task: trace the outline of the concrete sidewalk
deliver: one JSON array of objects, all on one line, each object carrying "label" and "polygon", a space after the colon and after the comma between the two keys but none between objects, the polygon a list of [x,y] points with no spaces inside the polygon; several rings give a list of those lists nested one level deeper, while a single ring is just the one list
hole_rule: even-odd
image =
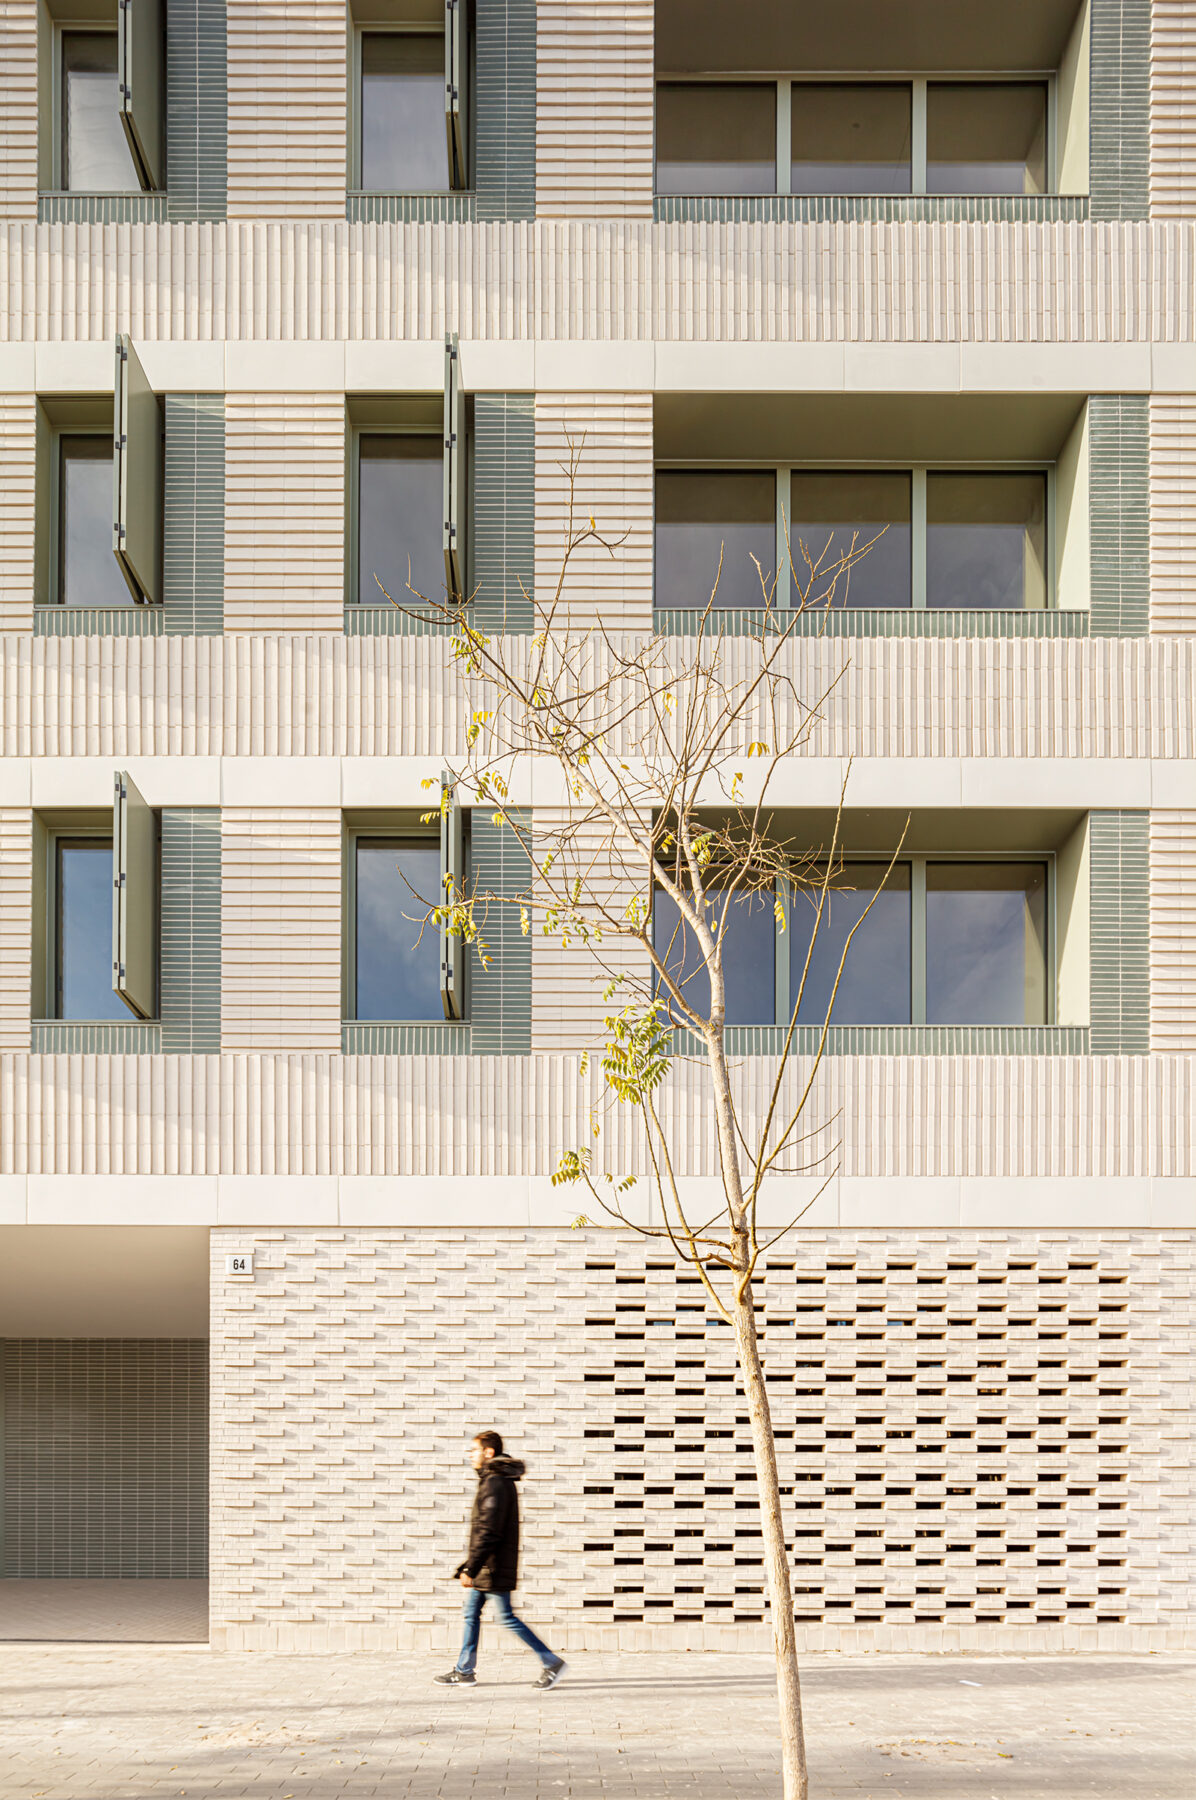
[{"label": "concrete sidewalk", "polygon": [[[558,1690],[541,1695],[529,1687],[538,1667],[530,1656],[497,1655],[493,1632],[483,1637],[481,1678],[475,1690],[445,1691],[429,1685],[444,1657],[220,1655],[198,1646],[7,1645],[0,1647],[0,1800],[140,1800],[140,1796],[268,1800],[561,1800],[590,1795],[631,1800],[736,1800],[779,1793],[773,1682],[766,1659],[717,1655],[576,1657]],[[814,1800],[1035,1800],[1191,1800],[1196,1793],[1196,1658],[1126,1655],[1093,1657],[809,1657],[803,1673]]]}]

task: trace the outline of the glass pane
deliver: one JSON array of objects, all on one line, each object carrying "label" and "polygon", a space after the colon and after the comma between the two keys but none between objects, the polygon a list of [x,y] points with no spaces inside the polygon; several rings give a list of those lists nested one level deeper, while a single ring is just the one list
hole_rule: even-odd
[{"label": "glass pane", "polygon": [[911,604],[911,479],[903,473],[793,471],[791,477],[791,521],[789,531],[794,573],[793,605],[805,594],[809,603],[835,607],[906,608]]},{"label": "glass pane", "polygon": [[117,40],[115,32],[64,32],[61,41],[62,67],[61,126],[62,188],[91,193],[138,192],[139,184],[120,119],[117,74]]},{"label": "glass pane", "polygon": [[656,149],[656,189],[659,194],[712,195],[772,194],[776,186],[776,89],[772,84],[664,84],[657,86]]},{"label": "glass pane", "polygon": [[[885,882],[887,863],[848,865],[827,895],[805,983],[798,1021],[820,1025],[825,1019],[848,936],[859,922],[847,953],[835,999],[833,1022],[837,1025],[874,1024],[908,1024],[911,1019],[911,889],[909,865],[898,864]],[[790,1009],[795,1005],[817,917],[819,894],[802,888],[795,897],[790,925]]]},{"label": "glass pane", "polygon": [[361,1021],[417,1021],[442,1019],[438,929],[419,926],[428,906],[437,903],[441,894],[439,845],[435,841],[415,839],[358,839],[356,849],[356,934],[355,1015]]},{"label": "glass pane", "polygon": [[1046,1022],[1046,864],[1036,863],[960,863],[928,863],[926,874],[926,1019],[929,1024],[1042,1024]]},{"label": "glass pane", "polygon": [[445,598],[443,550],[443,479],[442,446],[438,436],[363,435],[359,441],[358,527],[358,599],[363,603],[387,603],[378,580],[398,604],[412,604],[416,597],[407,588],[409,569],[412,587],[432,601]]},{"label": "glass pane", "polygon": [[[776,925],[771,894],[738,896],[732,903],[724,936],[723,961],[728,1024],[774,1024],[776,1016],[775,979],[775,943]],[[687,1001],[699,1015],[707,1014],[710,1002],[709,981],[699,943],[680,923],[678,910],[670,897],[657,890],[653,905],[653,943],[683,990]],[[709,917],[713,926],[721,919],[723,901],[714,895]]]},{"label": "glass pane", "polygon": [[132,1015],[112,989],[112,885],[113,863],[111,838],[58,842],[56,881],[57,907],[57,1017],[91,1021],[129,1020]]},{"label": "glass pane", "polygon": [[1046,474],[960,473],[930,473],[927,479],[927,602],[930,607],[1041,608],[1046,605]]},{"label": "glass pane", "polygon": [[792,139],[791,192],[798,194],[905,194],[911,191],[911,89],[903,85],[794,84],[792,88]]},{"label": "glass pane", "polygon": [[106,436],[63,436],[59,441],[59,535],[58,598],[63,604],[82,607],[114,607],[132,604],[130,591],[122,576],[113,551],[113,452],[110,438]]},{"label": "glass pane", "polygon": [[930,84],[927,95],[927,189],[932,194],[1041,194],[1046,191],[1047,91],[1043,84],[967,84]]},{"label": "glass pane", "polygon": [[366,33],[361,40],[361,187],[372,192],[447,192],[450,186],[445,115],[445,60],[443,35]]},{"label": "glass pane", "polygon": [[656,606],[663,608],[705,608],[717,578],[716,608],[765,605],[765,593],[752,556],[758,559],[771,594],[776,554],[776,480],[773,471],[659,471],[656,477],[655,576]]}]

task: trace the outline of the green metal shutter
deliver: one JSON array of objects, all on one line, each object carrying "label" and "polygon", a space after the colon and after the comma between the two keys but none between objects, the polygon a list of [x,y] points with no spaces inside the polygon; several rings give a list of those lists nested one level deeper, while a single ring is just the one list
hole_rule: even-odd
[{"label": "green metal shutter", "polygon": [[1096,395],[1090,401],[1091,635],[1096,636],[1144,636],[1149,626],[1149,429],[1147,397],[1142,395]]},{"label": "green metal shutter", "polygon": [[1141,220],[1149,215],[1149,185],[1150,0],[1091,0],[1090,75],[1090,218],[1094,221]]},{"label": "green metal shutter", "polygon": [[118,0],[118,88],[121,122],[142,190],[155,191],[162,188],[165,169],[163,151],[165,49],[163,44],[164,10],[161,0]]},{"label": "green metal shutter", "polygon": [[221,1009],[221,822],[219,808],[164,808],[161,817],[161,944],[160,1003],[163,1053],[217,1054],[220,1049]]},{"label": "green metal shutter", "polygon": [[224,401],[223,395],[167,394],[165,401],[165,481],[163,590],[166,634],[171,635],[221,635],[223,628],[225,448]]},{"label": "green metal shutter", "polygon": [[1149,1048],[1149,815],[1143,811],[1097,811],[1090,815],[1090,885],[1091,929],[1090,952],[1091,1050],[1093,1054],[1146,1054]]},{"label": "green metal shutter", "polygon": [[536,0],[475,0],[475,83],[473,112],[474,134],[474,180],[478,220],[529,220],[535,217],[536,83]]},{"label": "green metal shutter", "polygon": [[227,210],[227,37],[225,0],[167,0],[166,86],[168,115],[167,138],[167,216],[170,221],[224,220]]},{"label": "green metal shutter", "polygon": [[475,623],[484,631],[530,632],[533,627],[532,596],[534,557],[534,398],[527,394],[480,394],[475,397],[471,451],[471,567],[469,590],[475,596],[472,613]]},{"label": "green metal shutter", "polygon": [[[482,932],[493,955],[489,969],[482,970],[475,954],[469,953],[469,1015],[471,1026],[471,1051],[475,1054],[529,1054],[531,1046],[531,939],[522,935],[518,907],[492,906]],[[490,811],[474,807],[471,816],[470,869],[480,888],[515,897],[529,886],[528,860],[512,830],[495,825]]]}]

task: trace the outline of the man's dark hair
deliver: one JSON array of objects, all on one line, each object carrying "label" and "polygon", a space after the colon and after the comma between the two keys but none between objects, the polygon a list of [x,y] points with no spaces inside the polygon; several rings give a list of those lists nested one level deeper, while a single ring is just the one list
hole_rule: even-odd
[{"label": "man's dark hair", "polygon": [[496,1456],[503,1455],[503,1441],[501,1435],[495,1430],[483,1430],[476,1433],[474,1441],[478,1443],[483,1449],[490,1449]]}]

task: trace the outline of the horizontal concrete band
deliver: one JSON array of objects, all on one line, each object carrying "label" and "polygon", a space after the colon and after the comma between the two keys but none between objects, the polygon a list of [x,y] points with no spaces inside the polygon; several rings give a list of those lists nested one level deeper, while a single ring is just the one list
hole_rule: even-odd
[{"label": "horizontal concrete band", "polygon": [[[587,1204],[580,1191],[556,1189],[546,1177],[242,1176],[0,1175],[0,1225],[354,1226],[498,1229],[511,1227],[566,1231]],[[781,1177],[770,1185],[761,1207],[761,1221],[775,1227],[800,1217],[799,1228],[1190,1229],[1196,1225],[1196,1177],[937,1177],[834,1177],[819,1194],[813,1182]],[[684,1197],[696,1216],[712,1216],[721,1202],[718,1181],[698,1177],[681,1183]],[[659,1215],[641,1182],[641,1209],[649,1222]]]},{"label": "horizontal concrete band", "polygon": [[[439,778],[442,756],[179,757],[13,757],[0,760],[0,806],[50,808],[111,806],[113,767],[127,769],[150,806],[405,807],[429,805],[427,780]],[[849,806],[952,807],[1190,808],[1196,789],[1196,759],[1160,758],[856,757],[850,761]],[[848,771],[848,758],[794,756],[771,776],[768,792],[772,806],[835,806]],[[515,770],[510,783],[512,803],[526,806],[563,804],[564,792],[557,767],[545,757]],[[757,765],[747,764],[743,791],[749,796]]]},{"label": "horizontal concrete band", "polygon": [[[1107,393],[1196,393],[1196,345],[1156,341],[1056,343],[825,343],[561,339],[473,340],[462,343],[462,382],[468,391],[650,392]],[[134,344],[150,381],[159,392],[316,392],[443,391],[444,338],[358,341],[313,339],[176,341],[137,337]],[[0,343],[0,392],[109,393],[113,390],[113,347],[107,337],[97,341]]]}]

